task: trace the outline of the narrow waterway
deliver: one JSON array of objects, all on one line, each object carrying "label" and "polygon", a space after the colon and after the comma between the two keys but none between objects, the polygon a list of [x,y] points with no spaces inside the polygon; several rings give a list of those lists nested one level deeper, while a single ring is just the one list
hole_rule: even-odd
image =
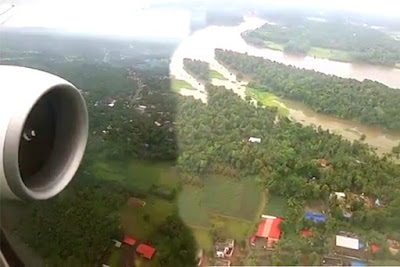
[{"label": "narrow waterway", "polygon": [[[216,26],[210,26],[194,33],[181,43],[171,58],[170,71],[171,75],[190,83],[196,90],[181,90],[181,94],[190,95],[207,103],[207,96],[203,85],[199,83],[183,69],[183,58],[198,59],[209,63],[210,67],[223,75],[227,80],[211,79],[214,85],[224,86],[244,98],[246,94],[246,83],[237,81],[236,76],[215,60],[214,51],[217,48],[227,49],[265,58],[286,64],[314,70],[347,78],[353,78],[358,80],[369,79],[378,81],[394,88],[400,88],[400,69],[390,68],[372,65],[353,64],[309,57],[298,57],[269,49],[257,48],[249,45],[240,37],[243,31],[257,28],[267,22],[257,18],[246,18],[244,23],[234,27]],[[378,153],[389,152],[393,146],[397,145],[400,140],[400,132],[389,132],[377,127],[371,127],[352,121],[338,119],[334,117],[314,112],[306,106],[294,101],[284,100],[282,104],[288,108],[290,118],[304,125],[311,125],[320,126],[324,129],[328,129],[332,132],[339,134],[350,140],[359,140],[362,134],[366,135],[365,142],[377,148]]]}]

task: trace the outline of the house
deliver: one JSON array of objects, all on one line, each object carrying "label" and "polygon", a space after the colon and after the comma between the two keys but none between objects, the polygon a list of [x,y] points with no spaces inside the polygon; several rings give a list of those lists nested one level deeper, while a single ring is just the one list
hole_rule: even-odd
[{"label": "house", "polygon": [[114,107],[114,106],[116,102],[116,100],[112,100],[108,105],[110,107]]},{"label": "house", "polygon": [[217,242],[214,247],[215,252],[215,256],[218,258],[222,258],[231,257],[233,253],[234,249],[235,241],[232,239],[227,239],[226,241],[222,242]]},{"label": "house", "polygon": [[113,239],[112,241],[114,242],[115,247],[120,248],[122,246],[122,242],[121,242],[117,240]]},{"label": "house", "polygon": [[326,216],[322,214],[318,214],[309,212],[306,212],[304,215],[304,219],[306,220],[310,220],[314,222],[315,223],[325,222],[326,220]]},{"label": "house", "polygon": [[371,248],[371,252],[373,253],[377,253],[380,249],[380,246],[376,244],[372,244]]},{"label": "house", "polygon": [[248,141],[254,143],[260,143],[261,142],[261,138],[251,137],[250,137]]},{"label": "house", "polygon": [[130,246],[134,246],[134,245],[136,242],[136,240],[131,237],[127,235],[125,235],[123,240],[123,244],[124,243]]},{"label": "house", "polygon": [[360,244],[359,239],[345,236],[340,235],[336,235],[336,245],[337,247],[341,247],[349,249],[358,250],[360,249]]},{"label": "house", "polygon": [[364,259],[366,256],[367,249],[365,247],[364,243],[361,241],[359,239],[356,235],[351,233],[344,232],[336,236],[336,243],[335,252],[340,255],[343,255],[347,257],[351,257],[354,259]]},{"label": "house", "polygon": [[300,231],[300,235],[303,237],[308,237],[312,235],[312,231],[308,229],[303,229],[305,230]]},{"label": "house", "polygon": [[150,260],[153,256],[156,250],[156,249],[148,245],[144,244],[141,244],[137,247],[136,252],[138,253],[143,257]]},{"label": "house", "polygon": [[344,192],[335,192],[331,194],[331,198],[337,197],[335,198],[339,201],[345,201],[346,195]]},{"label": "house", "polygon": [[250,242],[252,246],[255,246],[255,243],[256,239],[261,238],[265,239],[267,243],[267,248],[272,248],[275,243],[280,239],[281,235],[281,231],[279,227],[280,224],[283,220],[280,218],[273,216],[266,215],[262,215],[261,220],[257,228],[257,230],[255,234],[250,238]]},{"label": "house", "polygon": [[135,109],[139,112],[143,114],[146,110],[147,106],[143,105],[138,105]]}]

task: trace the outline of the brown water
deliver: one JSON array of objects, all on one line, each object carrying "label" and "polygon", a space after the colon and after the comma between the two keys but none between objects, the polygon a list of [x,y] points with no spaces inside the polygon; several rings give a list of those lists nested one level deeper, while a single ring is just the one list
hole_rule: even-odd
[{"label": "brown water", "polygon": [[331,116],[315,112],[305,105],[295,101],[285,100],[280,100],[289,110],[289,117],[294,120],[304,125],[310,125],[321,126],[324,130],[328,129],[333,133],[339,134],[349,140],[359,140],[362,134],[366,134],[365,142],[377,148],[377,152],[380,154],[386,152],[390,152],[393,146],[397,145],[400,140],[400,132],[385,131],[378,127],[367,126],[357,122],[335,118]]},{"label": "brown water", "polygon": [[[279,51],[254,47],[247,44],[240,36],[243,31],[257,28],[267,22],[257,18],[246,18],[244,23],[234,27],[216,26],[210,26],[194,33],[180,44],[171,59],[170,70],[171,75],[188,82],[198,90],[181,90],[182,95],[191,95],[206,103],[208,97],[204,91],[204,86],[199,83],[183,69],[183,58],[199,59],[208,62],[211,68],[221,73],[228,80],[221,80],[213,79],[212,84],[224,86],[244,98],[246,83],[239,83],[234,74],[232,74],[215,60],[214,51],[217,48],[227,49],[256,56],[262,57],[289,65],[313,70],[346,78],[353,78],[359,80],[368,79],[378,81],[394,88],[400,88],[400,69],[364,64],[353,64],[309,57],[299,57],[285,54]],[[289,110],[290,118],[305,125],[313,124],[341,135],[350,140],[359,140],[362,134],[366,135],[365,142],[377,148],[378,153],[389,152],[393,146],[397,145],[400,140],[400,132],[388,132],[376,127],[369,127],[353,121],[338,119],[334,117],[313,112],[310,108],[297,102],[284,100],[284,103]]]}]

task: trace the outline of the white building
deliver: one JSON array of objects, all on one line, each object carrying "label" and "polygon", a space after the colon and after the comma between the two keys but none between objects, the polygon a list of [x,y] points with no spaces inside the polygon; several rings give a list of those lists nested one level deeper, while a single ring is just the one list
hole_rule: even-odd
[{"label": "white building", "polygon": [[358,239],[344,236],[336,235],[336,246],[350,249],[359,250],[359,241]]},{"label": "white building", "polygon": [[248,141],[254,143],[260,143],[261,142],[261,138],[251,137],[250,137]]}]

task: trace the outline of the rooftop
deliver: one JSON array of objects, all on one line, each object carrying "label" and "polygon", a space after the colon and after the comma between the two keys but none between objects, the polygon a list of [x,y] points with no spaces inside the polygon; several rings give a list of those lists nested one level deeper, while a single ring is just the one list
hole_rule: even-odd
[{"label": "rooftop", "polygon": [[136,252],[137,252],[143,256],[144,258],[151,259],[156,250],[152,247],[148,245],[144,244],[141,244],[137,247]]},{"label": "rooftop", "polygon": [[257,237],[270,238],[275,239],[279,239],[281,234],[281,230],[280,230],[279,226],[282,221],[282,219],[277,217],[271,216],[263,216],[263,217],[261,221],[258,226],[256,234]]},{"label": "rooftop", "polygon": [[136,243],[136,240],[131,237],[127,235],[125,235],[123,241],[125,244],[132,246]]}]

